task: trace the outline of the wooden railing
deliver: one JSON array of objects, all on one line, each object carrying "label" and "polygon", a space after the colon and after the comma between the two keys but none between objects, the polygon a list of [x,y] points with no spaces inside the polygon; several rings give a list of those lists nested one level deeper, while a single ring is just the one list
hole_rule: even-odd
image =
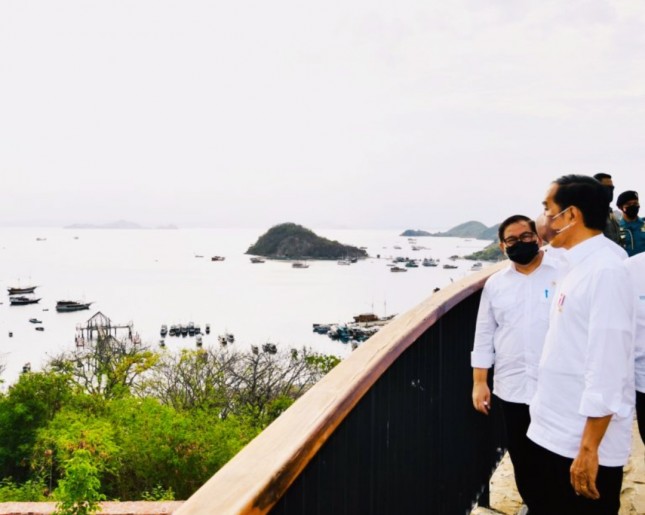
[{"label": "wooden railing", "polygon": [[398,317],[357,349],[287,410],[206,483],[175,513],[179,515],[275,513],[282,514],[406,514],[411,513],[466,514],[481,496],[504,449],[502,425],[497,409],[487,417],[474,411],[471,401],[472,376],[470,356],[481,289],[489,275],[504,265],[499,264],[465,278],[436,293],[412,310]]}]

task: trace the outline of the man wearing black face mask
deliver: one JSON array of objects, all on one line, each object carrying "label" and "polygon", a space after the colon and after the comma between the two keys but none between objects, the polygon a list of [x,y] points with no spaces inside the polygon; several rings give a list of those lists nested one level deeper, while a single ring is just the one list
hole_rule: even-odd
[{"label": "man wearing black face mask", "polygon": [[[609,208],[607,217],[603,233],[609,239],[620,245],[621,243],[619,223],[611,208]],[[613,201],[614,186],[612,176],[605,173],[598,173],[593,176],[602,186],[607,195],[609,204]]]},{"label": "man wearing black face mask", "polygon": [[645,251],[645,221],[638,216],[640,206],[637,192],[630,190],[620,194],[617,200],[617,205],[623,214],[623,218],[620,221],[621,239],[621,243],[630,257]]},{"label": "man wearing black face mask", "polygon": [[526,436],[530,421],[528,405],[536,389],[538,365],[548,325],[549,310],[555,286],[556,267],[540,248],[542,242],[537,233],[535,223],[526,216],[516,215],[503,221],[498,231],[500,249],[512,260],[508,267],[492,275],[485,284],[480,302],[471,365],[473,369],[473,389],[472,398],[474,409],[486,415],[491,408],[491,393],[487,383],[488,371],[494,364],[494,391],[496,402],[502,409],[506,426],[509,454],[514,467],[518,490],[525,503],[530,506],[534,497],[542,495],[530,478],[533,472],[529,467],[531,462],[526,455],[530,445]]}]

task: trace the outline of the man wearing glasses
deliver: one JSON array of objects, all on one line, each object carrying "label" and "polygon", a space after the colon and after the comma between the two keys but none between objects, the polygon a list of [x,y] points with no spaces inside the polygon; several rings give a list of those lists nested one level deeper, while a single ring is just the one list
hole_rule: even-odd
[{"label": "man wearing glasses", "polygon": [[526,436],[530,421],[528,405],[536,389],[538,365],[548,324],[549,310],[555,284],[556,268],[541,248],[542,241],[537,233],[535,223],[525,215],[514,215],[503,221],[498,231],[500,249],[512,260],[508,267],[492,275],[485,284],[480,302],[471,362],[473,369],[473,388],[472,399],[475,410],[487,415],[491,407],[491,393],[487,382],[489,369],[494,366],[493,392],[503,413],[506,427],[509,454],[515,471],[515,478],[518,490],[525,503],[530,506],[534,497],[540,495],[531,479],[533,472],[526,452],[532,447]]}]

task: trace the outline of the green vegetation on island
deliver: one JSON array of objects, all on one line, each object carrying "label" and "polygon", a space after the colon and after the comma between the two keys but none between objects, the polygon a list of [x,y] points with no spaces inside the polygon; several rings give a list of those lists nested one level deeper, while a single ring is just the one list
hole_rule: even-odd
[{"label": "green vegetation on island", "polygon": [[343,244],[319,236],[309,229],[295,223],[283,223],[273,227],[258,239],[256,243],[250,246],[246,253],[252,255],[281,259],[340,259],[348,257],[367,257],[366,251],[357,247]]},{"label": "green vegetation on island", "polygon": [[400,236],[409,237],[421,237],[432,236],[432,233],[425,231],[417,229],[417,230],[408,229],[403,232]]},{"label": "green vegetation on island", "polygon": [[498,242],[495,241],[480,251],[478,251],[464,257],[464,259],[482,261],[500,261],[506,258],[506,256],[500,250]]},{"label": "green vegetation on island", "polygon": [[439,237],[446,237],[479,238],[481,234],[489,229],[482,223],[477,221],[468,221],[452,228],[445,232],[434,233],[432,236]]}]

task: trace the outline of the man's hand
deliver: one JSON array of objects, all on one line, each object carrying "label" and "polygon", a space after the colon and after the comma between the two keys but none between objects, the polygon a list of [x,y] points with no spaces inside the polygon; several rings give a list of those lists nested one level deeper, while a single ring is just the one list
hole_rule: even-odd
[{"label": "man's hand", "polygon": [[597,450],[589,450],[581,448],[577,456],[570,467],[570,481],[577,495],[581,495],[594,500],[599,499],[600,495],[596,487],[596,480],[598,471],[599,463]]},{"label": "man's hand", "polygon": [[473,386],[473,390],[472,395],[473,405],[476,410],[484,414],[488,415],[490,408],[490,403],[491,397],[490,390],[486,382],[476,382]]},{"label": "man's hand", "polygon": [[596,485],[596,481],[599,465],[598,449],[612,417],[611,414],[603,417],[588,417],[584,428],[579,451],[577,456],[570,467],[570,480],[573,488],[577,494],[594,500],[600,498]]}]

